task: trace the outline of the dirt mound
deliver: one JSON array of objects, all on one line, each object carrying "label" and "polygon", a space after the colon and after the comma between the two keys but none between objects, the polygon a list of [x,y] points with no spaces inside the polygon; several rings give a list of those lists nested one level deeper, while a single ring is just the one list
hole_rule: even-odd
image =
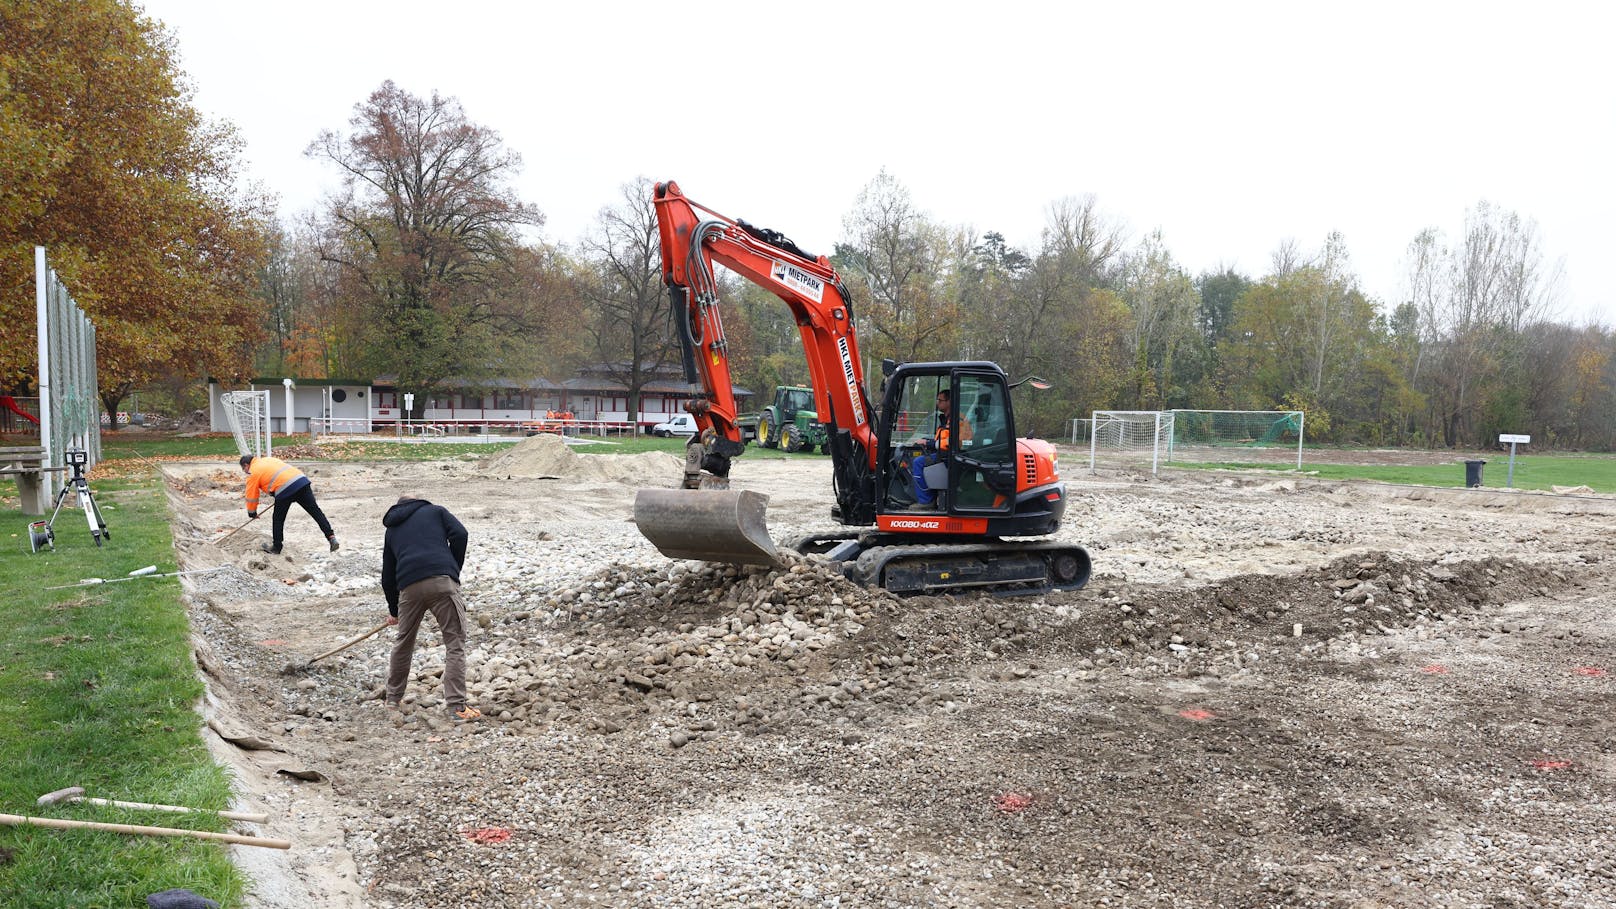
[{"label": "dirt mound", "polygon": [[682,461],[666,453],[652,452],[630,455],[577,455],[570,450],[562,437],[545,432],[528,438],[509,449],[479,462],[475,471],[481,475],[514,478],[551,478],[575,480],[643,483],[660,479],[671,481],[682,474]]}]

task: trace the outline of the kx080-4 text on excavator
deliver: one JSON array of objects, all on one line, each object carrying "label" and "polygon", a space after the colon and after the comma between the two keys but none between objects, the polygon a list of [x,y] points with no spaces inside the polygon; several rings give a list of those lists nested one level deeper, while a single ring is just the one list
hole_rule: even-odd
[{"label": "kx080-4 text on excavator", "polygon": [[766,496],[727,488],[731,463],[744,449],[713,270],[715,262],[774,293],[791,309],[801,335],[820,419],[828,427],[836,503],[831,515],[850,530],[806,536],[792,547],[837,561],[854,581],[902,593],[978,588],[1011,593],[1082,587],[1090,573],[1090,558],[1083,548],[1046,539],[1058,529],[1067,501],[1053,445],[1043,440],[1016,438],[1010,384],[1000,366],[986,361],[883,364],[883,399],[877,409],[866,393],[851,298],[827,258],[806,253],[780,234],[725,217],[688,199],[672,181],[655,186],[654,203],[660,234],[662,268],[683,353],[686,380],[705,391],[687,406],[701,429],[688,448],[685,481],[681,489],[640,489],[634,518],[642,533],[668,557],[778,566],[780,560],[765,523]]}]

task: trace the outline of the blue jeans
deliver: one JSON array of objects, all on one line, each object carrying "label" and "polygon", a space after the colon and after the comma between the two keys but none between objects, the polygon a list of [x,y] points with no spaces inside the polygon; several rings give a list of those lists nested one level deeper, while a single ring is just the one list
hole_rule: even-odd
[{"label": "blue jeans", "polygon": [[941,456],[937,451],[915,456],[911,461],[911,469],[914,491],[917,503],[923,505],[932,504],[935,498],[933,491],[927,486],[923,473],[925,467],[938,463]]}]

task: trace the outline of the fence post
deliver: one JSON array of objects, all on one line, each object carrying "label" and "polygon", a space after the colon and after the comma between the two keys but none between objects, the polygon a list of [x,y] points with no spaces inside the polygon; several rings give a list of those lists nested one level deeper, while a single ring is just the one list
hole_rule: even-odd
[{"label": "fence post", "polygon": [[[35,251],[38,370],[39,411],[41,444],[44,449],[43,466],[53,466],[53,426],[51,400],[50,361],[48,315],[48,291],[46,253],[44,246],[36,246]],[[54,473],[46,471],[42,481],[45,500],[50,501],[54,496]]]},{"label": "fence post", "polygon": [[1152,472],[1153,477],[1157,476],[1159,467],[1160,457],[1161,411],[1157,411],[1155,415],[1155,431],[1153,437]]},{"label": "fence post", "polygon": [[1090,465],[1091,475],[1095,473],[1096,460],[1097,454],[1096,444],[1098,435],[1098,411],[1091,412],[1090,433],[1091,450]]}]

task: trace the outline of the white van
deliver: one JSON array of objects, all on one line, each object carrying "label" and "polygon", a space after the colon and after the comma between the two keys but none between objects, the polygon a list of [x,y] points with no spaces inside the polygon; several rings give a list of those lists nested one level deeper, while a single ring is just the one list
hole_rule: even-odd
[{"label": "white van", "polygon": [[652,428],[652,434],[657,437],[686,436],[694,436],[697,431],[697,425],[692,415],[686,413],[672,416],[668,421],[656,424]]}]

